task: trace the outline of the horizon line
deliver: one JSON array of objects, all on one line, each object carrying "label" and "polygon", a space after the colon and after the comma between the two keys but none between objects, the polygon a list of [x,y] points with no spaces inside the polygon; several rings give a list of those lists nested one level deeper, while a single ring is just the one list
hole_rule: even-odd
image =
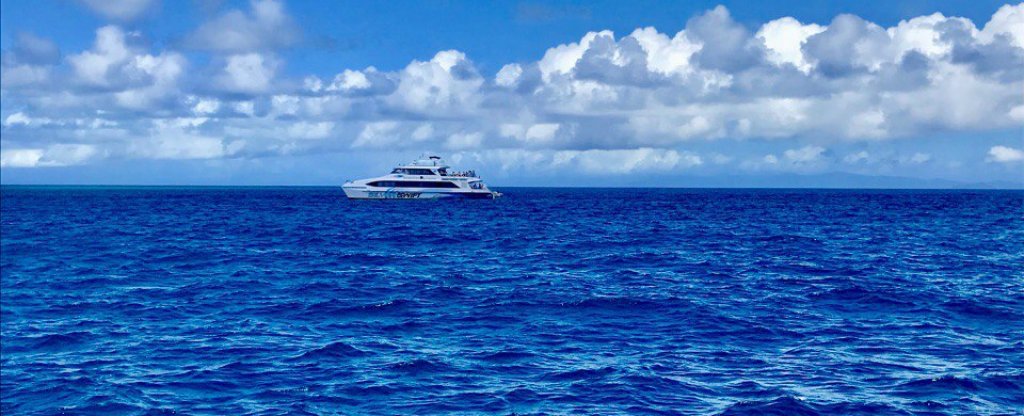
[{"label": "horizon line", "polygon": [[[969,186],[961,187],[830,187],[814,186],[810,187],[794,186],[738,186],[734,187],[724,186],[600,186],[582,185],[576,186],[496,185],[491,187],[498,188],[539,189],[646,189],[650,190],[669,189],[692,190],[864,190],[887,191],[1024,191],[1024,183],[1019,187],[973,187]],[[0,187],[81,188],[229,188],[341,188],[341,185],[267,185],[245,184],[238,185],[196,184],[58,184],[54,183],[46,184],[22,184],[0,183]]]}]

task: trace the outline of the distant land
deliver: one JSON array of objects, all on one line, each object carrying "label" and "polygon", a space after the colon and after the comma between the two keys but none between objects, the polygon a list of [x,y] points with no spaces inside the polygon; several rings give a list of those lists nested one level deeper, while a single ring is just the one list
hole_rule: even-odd
[{"label": "distant land", "polygon": [[[856,189],[1024,189],[1024,173],[1019,181],[1003,181],[965,182],[943,179],[863,175],[839,172],[818,174],[779,174],[745,175],[683,176],[659,179],[660,187],[727,188],[795,188]],[[605,178],[596,183],[579,183],[574,185],[580,186],[649,187],[643,177],[619,177],[615,178]],[[501,186],[499,181],[494,181],[497,188]]]}]

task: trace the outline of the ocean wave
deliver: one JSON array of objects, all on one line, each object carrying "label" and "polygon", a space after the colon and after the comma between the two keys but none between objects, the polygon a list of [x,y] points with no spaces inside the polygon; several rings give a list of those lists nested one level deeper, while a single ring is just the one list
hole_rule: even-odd
[{"label": "ocean wave", "polygon": [[1017,261],[1024,252],[1024,192],[793,191],[587,189],[511,189],[506,200],[429,204],[350,204],[336,188],[153,189],[23,190],[3,187],[0,221],[0,414],[477,414],[744,414],[901,415],[1020,414],[1024,385],[1024,307]]},{"label": "ocean wave", "polygon": [[293,359],[300,360],[308,360],[341,359],[360,357],[368,355],[367,352],[353,346],[344,342],[338,341],[307,351]]},{"label": "ocean wave", "polygon": [[24,348],[15,347],[16,350],[38,352],[52,352],[73,349],[81,347],[93,338],[93,334],[83,331],[77,331],[73,332],[49,334],[45,335],[36,336],[19,340],[27,344]]}]

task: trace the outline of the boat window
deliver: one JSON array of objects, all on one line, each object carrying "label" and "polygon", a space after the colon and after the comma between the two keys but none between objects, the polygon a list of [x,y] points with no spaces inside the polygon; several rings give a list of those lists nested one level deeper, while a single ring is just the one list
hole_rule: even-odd
[{"label": "boat window", "polygon": [[368,185],[374,187],[397,188],[458,188],[458,185],[452,182],[428,181],[376,181],[368,183]]},{"label": "boat window", "polygon": [[436,175],[432,170],[428,169],[404,168],[396,168],[390,173],[395,174],[422,175]]},{"label": "boat window", "polygon": [[447,176],[447,172],[446,168],[439,168],[438,171],[439,175],[443,176]]}]

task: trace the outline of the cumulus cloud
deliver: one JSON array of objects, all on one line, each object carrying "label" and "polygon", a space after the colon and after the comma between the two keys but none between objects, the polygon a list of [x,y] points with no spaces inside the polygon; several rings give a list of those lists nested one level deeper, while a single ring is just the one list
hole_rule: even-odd
[{"label": "cumulus cloud", "polygon": [[276,60],[257,53],[247,53],[249,54],[232,55],[227,58],[223,70],[216,79],[216,88],[230,93],[251,94],[258,94],[268,91],[276,73],[278,64]]},{"label": "cumulus cloud", "polygon": [[989,161],[1001,163],[1008,163],[1024,161],[1024,150],[1001,145],[991,147],[988,152]]},{"label": "cumulus cloud", "polygon": [[343,91],[364,90],[369,89],[372,85],[365,73],[347,69],[342,73],[337,75],[328,88],[329,91]]},{"label": "cumulus cloud", "polygon": [[698,156],[690,154],[682,154],[674,150],[661,150],[649,148],[641,148],[637,149],[599,150],[590,150],[578,152],[569,151],[560,153],[558,156],[561,162],[571,161],[577,163],[584,172],[599,174],[621,174],[639,171],[661,171],[670,170],[679,166],[691,167],[701,165],[703,160]]},{"label": "cumulus cloud", "polygon": [[512,63],[514,64],[508,64],[502,67],[495,77],[495,83],[500,86],[507,87],[511,87],[516,85],[523,72],[522,66]]},{"label": "cumulus cloud", "polygon": [[439,52],[429,61],[424,62],[416,61],[412,62],[399,74],[397,87],[388,101],[399,109],[421,113],[463,114],[472,112],[481,98],[477,92],[484,81],[463,53],[452,50]]},{"label": "cumulus cloud", "polygon": [[789,161],[795,164],[807,164],[814,163],[820,160],[820,159],[827,149],[819,146],[808,146],[797,149],[789,149],[784,152],[784,157]]},{"label": "cumulus cloud", "polygon": [[8,149],[0,150],[0,167],[28,168],[35,167],[47,167],[66,166],[82,164],[97,155],[98,151],[95,146],[86,144],[56,144],[43,149]]},{"label": "cumulus cloud", "polygon": [[173,92],[177,80],[183,72],[186,63],[183,55],[172,52],[165,52],[158,55],[147,54],[128,43],[128,38],[136,35],[125,32],[117,26],[106,26],[97,30],[94,44],[91,50],[69,56],[68,60],[77,83],[83,86],[111,91],[115,102],[122,106],[135,109],[141,109]]},{"label": "cumulus cloud", "polygon": [[448,137],[445,143],[446,148],[454,150],[480,148],[483,141],[483,136],[480,132],[463,133],[455,133]]},{"label": "cumulus cloud", "polygon": [[327,138],[331,134],[334,127],[334,123],[324,121],[326,122],[318,122],[314,123],[310,122],[298,122],[290,126],[287,131],[290,138],[291,137],[306,139],[322,139]]},{"label": "cumulus cloud", "polygon": [[8,50],[3,51],[0,55],[0,86],[5,89],[35,86],[47,82],[50,78],[53,66],[58,63],[60,56],[60,51],[57,45],[48,39],[40,37],[28,32],[20,32],[15,35],[12,47]]},{"label": "cumulus cloud", "polygon": [[767,59],[777,65],[792,65],[803,72],[808,73],[812,67],[805,57],[802,51],[802,46],[810,36],[823,32],[825,28],[816,24],[803,24],[791,17],[785,17],[768,22],[762,26],[756,35],[764,44],[767,49]]},{"label": "cumulus cloud", "polygon": [[3,126],[8,127],[21,125],[24,126],[36,126],[50,124],[52,120],[48,118],[34,118],[29,116],[22,112],[17,112],[7,116],[7,117],[3,119]]},{"label": "cumulus cloud", "polygon": [[[100,28],[96,32],[96,38],[92,49],[69,57],[69,61],[76,76],[83,83],[93,86],[104,86],[121,80],[121,74],[114,73],[118,66],[127,62],[132,55],[126,43],[126,33],[118,27],[112,25]],[[116,80],[110,80],[114,75],[118,75]]]},{"label": "cumulus cloud", "polygon": [[276,0],[251,0],[249,12],[233,9],[202,25],[186,38],[186,45],[196,49],[232,53],[240,53],[278,49],[292,45],[299,41],[301,34],[297,24],[285,11],[283,4]]},{"label": "cumulus cloud", "polygon": [[[860,142],[881,142],[945,132],[1003,131],[1024,125],[1024,4],[1002,6],[987,23],[940,14],[912,17],[887,28],[854,15],[838,15],[825,26],[783,17],[752,28],[736,21],[723,5],[695,16],[675,33],[644,27],[620,34],[604,29],[581,34],[578,40],[546,49],[537,61],[509,62],[484,72],[463,51],[443,50],[392,69],[339,67],[327,75],[286,72],[285,49],[301,40],[300,26],[277,0],[253,0],[245,10],[229,10],[200,25],[178,45],[211,53],[193,63],[174,49],[151,50],[143,35],[112,24],[98,29],[93,44],[85,50],[67,52],[65,60],[54,43],[28,34],[16,36],[12,47],[3,52],[3,139],[7,166],[41,166],[59,159],[53,144],[88,144],[97,150],[80,164],[106,157],[143,158],[216,158],[323,152],[442,149],[469,157],[506,157],[518,163],[615,173],[650,172],[731,165],[756,169],[817,170],[833,162],[865,168],[883,159],[874,152],[847,153]],[[737,143],[779,141],[778,147],[738,156],[721,149],[699,154],[687,150],[715,141]],[[989,149],[989,161],[1011,160],[1016,149],[1000,146]],[[904,165],[931,163],[929,152],[899,159]]]},{"label": "cumulus cloud", "polygon": [[0,167],[34,167],[38,165],[43,155],[43,149],[4,149],[0,151]]},{"label": "cumulus cloud", "polygon": [[1024,8],[1019,4],[1015,5],[1007,4],[999,8],[985,25],[978,35],[981,40],[985,43],[991,43],[999,36],[1008,36],[1013,42],[1018,47],[1024,48]]},{"label": "cumulus cloud", "polygon": [[146,136],[137,138],[130,142],[126,150],[129,155],[137,157],[155,159],[209,159],[229,156],[239,149],[244,142],[237,142],[227,146],[221,138],[209,136],[199,131],[198,127],[205,123],[207,119],[197,118],[179,118],[166,120],[157,120],[152,123]]},{"label": "cumulus cloud", "polygon": [[[346,69],[342,72],[334,76],[333,80],[322,89],[323,92],[329,94],[336,94],[346,96],[365,96],[384,95],[393,92],[396,86],[396,74],[382,72],[371,66],[362,70],[356,70]],[[313,92],[320,92],[320,90],[310,90]]]},{"label": "cumulus cloud", "polygon": [[704,164],[703,160],[699,155],[668,149],[636,148],[607,150],[602,149],[580,150],[561,150],[497,149],[456,152],[451,159],[456,162],[467,162],[498,167],[505,171],[551,172],[558,170],[570,170],[595,175],[616,175],[632,173],[654,173],[693,168]]},{"label": "cumulus cloud", "polygon": [[215,98],[205,98],[189,97],[188,101],[194,101],[195,103],[192,109],[195,114],[200,116],[205,115],[214,114],[220,109],[221,105],[220,101]]},{"label": "cumulus cloud", "polygon": [[549,82],[552,77],[559,75],[566,75],[574,68],[583,55],[589,48],[594,39],[600,36],[613,36],[612,31],[604,31],[602,32],[592,32],[588,33],[582,38],[580,42],[560,45],[547,50],[541,60],[537,64],[544,80]]},{"label": "cumulus cloud", "polygon": [[720,5],[698,17],[688,20],[685,31],[687,37],[693,39],[703,46],[692,57],[700,66],[704,68],[732,73],[745,70],[761,63],[764,58],[764,44],[751,36],[748,29],[733,20],[728,10]]},{"label": "cumulus cloud", "polygon": [[499,134],[503,137],[511,138],[521,142],[527,145],[545,145],[556,139],[562,127],[559,123],[515,124],[503,124],[499,129]]},{"label": "cumulus cloud", "polygon": [[385,121],[381,122],[374,122],[366,124],[353,142],[352,147],[356,148],[365,147],[380,147],[392,145],[402,140],[403,136],[398,133],[399,123],[392,121]]}]

